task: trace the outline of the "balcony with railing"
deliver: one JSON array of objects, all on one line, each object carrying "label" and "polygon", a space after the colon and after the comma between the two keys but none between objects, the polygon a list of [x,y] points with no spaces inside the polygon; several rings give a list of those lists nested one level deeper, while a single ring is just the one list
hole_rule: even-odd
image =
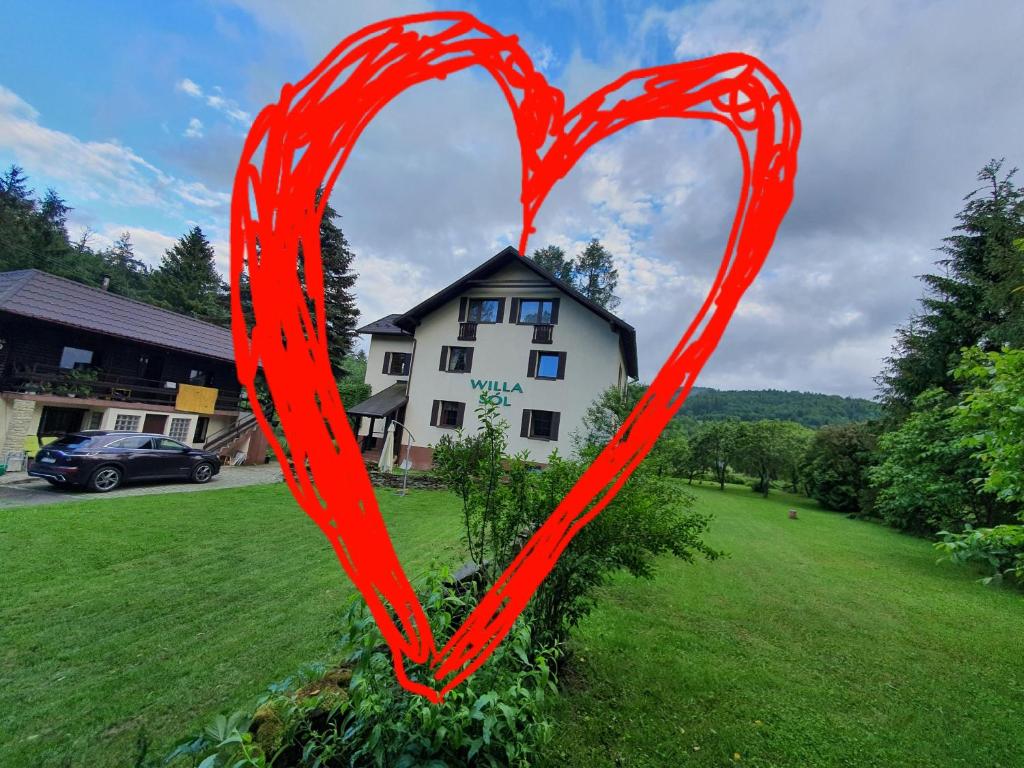
[{"label": "balcony with railing", "polygon": [[[51,395],[71,398],[174,406],[178,395],[177,384],[186,382],[167,382],[113,374],[98,368],[76,368],[70,369],[36,363],[28,366],[15,363],[11,372],[0,383],[0,391],[37,395]],[[244,399],[234,394],[218,391],[215,410],[238,411]]]},{"label": "balcony with railing", "polygon": [[532,342],[539,344],[549,344],[553,343],[553,335],[554,325],[550,324],[538,324],[533,326],[533,335]]},{"label": "balcony with railing", "polygon": [[473,341],[477,339],[477,322],[459,322],[459,329],[458,340]]}]

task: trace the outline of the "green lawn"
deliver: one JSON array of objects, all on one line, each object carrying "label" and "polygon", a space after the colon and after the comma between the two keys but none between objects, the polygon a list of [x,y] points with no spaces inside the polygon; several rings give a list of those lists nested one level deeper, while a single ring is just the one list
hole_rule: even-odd
[{"label": "green lawn", "polygon": [[[1019,593],[977,585],[976,574],[948,564],[936,565],[936,553],[928,543],[873,524],[815,510],[812,503],[777,494],[765,502],[746,489],[732,488],[723,493],[709,487],[695,489],[700,508],[716,514],[709,541],[732,554],[728,560],[689,566],[666,560],[653,583],[622,578],[603,591],[601,605],[578,634],[578,659],[568,683],[570,693],[558,703],[558,737],[549,752],[552,764],[568,766],[971,766],[1024,767],[1024,599]],[[788,506],[798,507],[800,520],[788,520]]]},{"label": "green lawn", "polygon": [[[294,503],[283,485],[216,491],[109,499],[0,511],[0,766],[130,766],[137,738],[144,733],[158,755],[221,710],[248,707],[267,685],[328,654],[342,603],[352,590],[324,536]],[[413,491],[404,499],[385,489],[378,494],[388,527],[410,574],[423,570],[435,559],[457,566],[459,522],[453,496]]]},{"label": "green lawn", "polygon": [[[696,488],[699,506],[715,514],[710,540],[731,554],[726,560],[689,566],[666,559],[653,582],[621,578],[603,590],[601,606],[578,632],[576,660],[564,680],[568,691],[555,705],[559,733],[548,752],[551,766],[1003,766],[1024,766],[1024,599],[1015,592],[981,587],[968,570],[937,564],[930,544],[878,526],[818,511],[808,502],[773,493],[767,502],[745,489]],[[350,589],[325,540],[279,485],[244,489],[106,500],[0,511],[0,766],[129,765],[140,733],[150,739],[157,755],[219,711],[248,707],[268,684],[329,653],[336,615]],[[403,500],[384,490],[379,494],[388,525],[411,574],[436,560],[457,564],[460,523],[452,495],[418,491]],[[800,520],[786,519],[790,505],[800,508]]]}]

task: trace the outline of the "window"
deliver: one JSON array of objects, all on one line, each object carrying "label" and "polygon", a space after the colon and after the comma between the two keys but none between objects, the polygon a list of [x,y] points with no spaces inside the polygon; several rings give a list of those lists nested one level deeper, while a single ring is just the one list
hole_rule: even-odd
[{"label": "window", "polygon": [[460,322],[458,340],[464,340],[475,341],[477,337],[477,323],[473,322]]},{"label": "window", "polygon": [[471,298],[462,300],[465,304],[465,311],[460,311],[460,321],[467,321],[479,323],[498,323],[502,321],[504,305],[504,299],[494,298]]},{"label": "window", "polygon": [[94,351],[66,346],[62,350],[60,362],[60,368],[67,369],[85,368],[92,364],[94,356]]},{"label": "window", "polygon": [[158,450],[173,451],[183,451],[188,450],[186,446],[179,442],[168,438],[161,438],[154,440],[154,444],[152,447]]},{"label": "window", "polygon": [[120,414],[115,417],[114,431],[138,431],[141,420],[141,417],[137,415],[130,415]]},{"label": "window", "polygon": [[134,450],[141,449],[148,449],[152,447],[152,438],[145,436],[125,438],[110,443],[108,447],[120,449],[130,449]]},{"label": "window", "polygon": [[560,357],[557,353],[541,353],[538,357],[536,376],[538,378],[557,379]]},{"label": "window", "polygon": [[187,440],[191,418],[174,417],[170,421],[170,427],[168,431],[169,437],[182,441]]},{"label": "window", "polygon": [[533,336],[532,343],[549,344],[553,343],[553,332],[554,326],[549,324],[539,324],[533,326]]},{"label": "window", "polygon": [[520,299],[518,303],[518,311],[515,322],[522,324],[553,324],[557,322],[557,299]]},{"label": "window", "polygon": [[58,449],[69,448],[84,448],[89,444],[92,438],[84,436],[74,435],[67,435],[49,444],[49,447]]},{"label": "window", "polygon": [[102,420],[102,412],[91,412],[88,417],[87,424],[85,428],[89,430],[99,430]]},{"label": "window", "polygon": [[473,357],[473,347],[455,347],[443,346],[441,352],[439,370],[446,372],[463,373],[471,373]]},{"label": "window", "polygon": [[197,418],[195,430],[192,441],[194,443],[201,443],[206,441],[209,423],[209,417],[201,416]]},{"label": "window", "polygon": [[434,400],[431,416],[431,426],[453,429],[461,428],[463,424],[465,408],[465,403],[449,401]]},{"label": "window", "polygon": [[529,354],[527,377],[536,379],[559,380],[564,379],[566,366],[567,352],[554,352],[531,350]]},{"label": "window", "polygon": [[387,375],[406,376],[409,374],[409,367],[411,359],[411,353],[390,352],[386,352],[384,358],[383,373]]},{"label": "window", "polygon": [[536,410],[523,410],[521,436],[532,439],[555,441],[558,439],[558,432],[560,417],[560,412]]},{"label": "window", "polygon": [[190,369],[187,383],[196,386],[211,386],[213,379],[212,373],[206,370],[200,369]]}]

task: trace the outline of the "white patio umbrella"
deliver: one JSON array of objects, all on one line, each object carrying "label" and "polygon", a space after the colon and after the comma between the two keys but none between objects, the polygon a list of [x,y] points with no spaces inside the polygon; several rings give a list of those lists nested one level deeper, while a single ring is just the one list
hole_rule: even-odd
[{"label": "white patio umbrella", "polygon": [[379,471],[383,473],[392,473],[394,465],[393,457],[394,449],[394,434],[395,426],[392,420],[386,430],[384,442],[378,464]]}]

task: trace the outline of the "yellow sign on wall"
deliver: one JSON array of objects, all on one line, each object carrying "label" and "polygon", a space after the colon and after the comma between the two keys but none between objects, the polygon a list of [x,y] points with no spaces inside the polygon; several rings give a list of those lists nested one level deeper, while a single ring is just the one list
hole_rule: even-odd
[{"label": "yellow sign on wall", "polygon": [[214,412],[218,392],[218,388],[205,387],[186,384],[178,384],[175,408],[180,411],[187,411],[197,413],[210,414]]}]

